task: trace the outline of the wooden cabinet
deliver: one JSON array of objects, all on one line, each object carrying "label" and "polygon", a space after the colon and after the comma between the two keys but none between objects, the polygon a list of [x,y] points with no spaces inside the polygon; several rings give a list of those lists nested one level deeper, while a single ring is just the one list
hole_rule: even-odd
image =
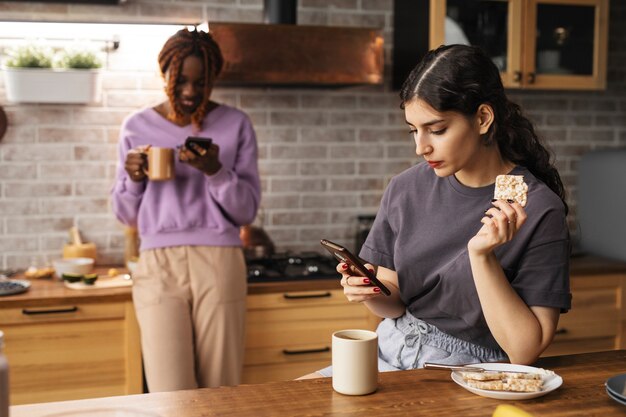
[{"label": "wooden cabinet", "polygon": [[379,321],[360,303],[349,303],[340,289],[323,290],[254,294],[248,296],[247,334],[243,383],[257,383],[275,381],[290,380],[323,368],[331,364],[331,335],[336,330],[353,328],[374,330]]},{"label": "wooden cabinet", "polygon": [[626,348],[626,312],[624,306],[626,291],[626,273],[619,273],[597,274],[575,274],[571,275],[572,308],[568,313],[561,315],[554,340],[550,347],[544,352],[543,356],[548,356],[622,349]]},{"label": "wooden cabinet", "polygon": [[131,300],[116,302],[66,304],[9,308],[0,308],[0,327],[5,333],[5,351],[10,367],[10,401],[12,405],[142,393],[142,378],[139,333]]},{"label": "wooden cabinet", "polygon": [[[413,65],[426,50],[435,48],[442,44],[467,43],[480,46],[489,54],[500,69],[503,82],[506,88],[543,89],[604,89],[606,86],[609,0],[396,0],[395,11],[394,46],[394,65],[406,66],[401,55],[411,53],[416,55],[412,61]],[[410,18],[418,14],[427,15],[427,31],[423,27],[407,28]],[[394,78],[405,76],[411,68],[394,68]],[[422,22],[426,23],[422,15]]]}]

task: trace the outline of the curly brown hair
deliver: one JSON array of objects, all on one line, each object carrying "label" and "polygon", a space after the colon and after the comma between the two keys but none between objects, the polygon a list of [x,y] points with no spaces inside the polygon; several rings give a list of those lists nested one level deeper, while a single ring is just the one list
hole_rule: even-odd
[{"label": "curly brown hair", "polygon": [[201,129],[203,120],[206,115],[209,105],[210,92],[213,84],[221,72],[224,62],[219,46],[211,34],[195,29],[190,31],[186,28],[179,31],[167,40],[159,54],[158,58],[161,74],[166,82],[165,90],[169,100],[171,109],[168,118],[175,122],[182,122],[185,116],[182,110],[175,100],[177,84],[183,61],[190,56],[198,56],[204,64],[204,85],[203,98],[201,103],[191,116],[191,121],[196,128]]}]

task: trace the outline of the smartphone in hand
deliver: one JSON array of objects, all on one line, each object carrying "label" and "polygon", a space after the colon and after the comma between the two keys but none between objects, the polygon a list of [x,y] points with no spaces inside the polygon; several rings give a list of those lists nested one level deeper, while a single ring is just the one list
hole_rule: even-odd
[{"label": "smartphone in hand", "polygon": [[[190,136],[186,139],[184,144],[185,148],[189,150],[197,156],[203,156],[207,152],[210,147],[212,143],[212,139],[208,138],[200,137]],[[199,147],[202,150],[198,150]]]},{"label": "smartphone in hand", "polygon": [[364,277],[370,279],[371,283],[377,287],[387,296],[391,295],[391,291],[379,280],[377,278],[374,273],[367,268],[365,266],[359,258],[354,255],[344,247],[340,245],[324,239],[323,238],[320,242],[323,247],[327,250],[339,261],[350,265]]}]

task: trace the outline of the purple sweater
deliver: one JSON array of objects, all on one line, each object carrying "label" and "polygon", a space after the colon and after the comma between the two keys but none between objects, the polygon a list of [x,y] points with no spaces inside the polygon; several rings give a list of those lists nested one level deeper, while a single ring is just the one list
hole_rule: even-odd
[{"label": "purple sweater", "polygon": [[[185,245],[228,246],[240,246],[239,227],[254,220],[260,202],[260,181],[258,172],[256,136],[250,121],[243,112],[225,105],[220,105],[205,116],[202,131],[193,133],[191,125],[180,127],[165,119],[152,108],[147,108],[134,113],[125,120],[121,128],[119,146],[119,159],[116,182],[111,192],[113,210],[117,218],[126,225],[138,227],[141,240],[141,250]],[[212,138],[219,147],[219,157],[223,168],[212,176],[208,176],[196,169],[175,159],[175,179],[166,181],[157,181],[132,182],[124,168],[127,153],[130,149],[143,145],[174,148],[179,145],[190,135]]]}]

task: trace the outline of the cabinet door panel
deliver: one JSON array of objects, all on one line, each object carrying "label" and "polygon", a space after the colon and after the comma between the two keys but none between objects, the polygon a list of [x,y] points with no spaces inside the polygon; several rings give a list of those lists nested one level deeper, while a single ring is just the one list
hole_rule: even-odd
[{"label": "cabinet door panel", "polygon": [[479,46],[489,55],[500,71],[504,85],[508,87],[519,87],[521,78],[521,56],[522,52],[520,42],[522,35],[522,0],[431,0],[431,38],[430,47],[435,48],[442,44],[469,44]]},{"label": "cabinet door panel", "polygon": [[125,326],[122,320],[103,320],[95,322],[70,322],[37,324],[17,326],[8,325],[3,328],[6,335],[6,353],[11,369],[11,403],[15,404],[66,400],[108,395],[120,395],[126,393]]},{"label": "cabinet door panel", "polygon": [[524,68],[525,77],[524,88],[553,89],[605,89],[606,79],[606,63],[608,43],[608,0],[529,0],[526,10]]}]

